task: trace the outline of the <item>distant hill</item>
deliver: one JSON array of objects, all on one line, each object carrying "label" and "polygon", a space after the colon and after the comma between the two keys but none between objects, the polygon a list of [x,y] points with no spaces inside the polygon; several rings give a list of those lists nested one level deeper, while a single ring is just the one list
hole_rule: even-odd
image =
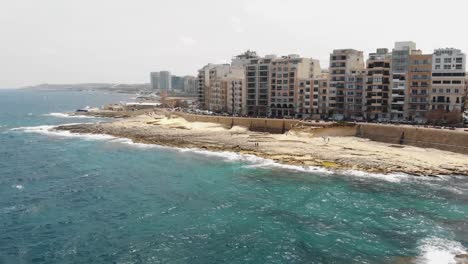
[{"label": "distant hill", "polygon": [[33,86],[29,86],[20,88],[21,89],[35,90],[50,91],[103,91],[123,93],[137,93],[141,91],[150,90],[152,85],[148,84],[123,84],[101,83],[82,83],[80,84],[42,84]]}]

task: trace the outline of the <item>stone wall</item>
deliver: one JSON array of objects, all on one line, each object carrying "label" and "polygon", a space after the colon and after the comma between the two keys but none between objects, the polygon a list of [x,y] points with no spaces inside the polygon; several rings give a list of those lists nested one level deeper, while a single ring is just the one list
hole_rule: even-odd
[{"label": "stone wall", "polygon": [[425,148],[432,148],[467,154],[468,154],[468,132],[460,131],[455,131],[430,128],[423,128],[407,126],[386,125],[372,124],[359,124],[356,128],[356,136],[370,139],[374,141],[396,144],[408,145]]}]

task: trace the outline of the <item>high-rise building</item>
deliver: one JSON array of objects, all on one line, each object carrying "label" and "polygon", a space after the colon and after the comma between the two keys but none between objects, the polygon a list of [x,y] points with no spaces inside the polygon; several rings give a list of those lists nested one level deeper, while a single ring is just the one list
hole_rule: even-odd
[{"label": "high-rise building", "polygon": [[159,89],[160,85],[160,77],[159,72],[151,72],[150,75],[150,80],[152,89],[155,90]]},{"label": "high-rise building", "polygon": [[172,84],[171,73],[168,71],[160,71],[159,73],[160,83],[160,87],[158,87],[162,90],[171,90],[172,88]]},{"label": "high-rise building", "polygon": [[195,95],[197,91],[197,78],[193,76],[184,76],[183,79],[183,91],[188,94]]},{"label": "high-rise building", "polygon": [[330,92],[334,95],[329,98],[330,102],[330,110],[334,118],[337,119],[349,118],[351,114],[347,110],[346,103],[348,96],[347,97],[346,87],[347,77],[360,71],[365,70],[363,52],[352,49],[339,49],[330,54],[330,65],[329,69],[330,77]]},{"label": "high-rise building", "polygon": [[408,73],[409,57],[413,50],[416,50],[416,43],[409,41],[404,42],[396,42],[393,50],[392,51],[392,67],[391,90],[390,115],[390,119],[396,121],[401,121],[405,119],[405,100],[406,96],[405,93],[407,89],[407,77]]},{"label": "high-rise building", "polygon": [[[298,55],[289,55],[274,59],[271,62],[270,74],[271,80],[270,79],[269,115],[275,117],[296,117],[301,118],[305,115],[310,117],[310,80],[316,75],[320,74],[320,66],[318,61],[307,58],[302,58]],[[309,81],[309,92],[303,85]]]},{"label": "high-rise building", "polygon": [[448,48],[446,49],[438,49],[434,51],[432,58],[432,87],[430,96],[431,98],[430,103],[431,111],[440,111],[451,112],[456,115],[463,110],[466,87],[465,83],[466,79],[466,55],[459,49]]},{"label": "high-rise building", "polygon": [[176,90],[183,90],[184,88],[184,81],[183,77],[172,75],[171,78],[171,89]]},{"label": "high-rise building", "polygon": [[260,58],[255,58],[249,59],[245,66],[246,72],[246,83],[247,87],[246,100],[247,114],[251,116],[257,116],[266,117],[268,114],[268,102],[270,79],[270,65],[272,61],[277,56],[271,55]]},{"label": "high-rise building", "polygon": [[228,64],[224,64],[222,65],[218,65],[210,69],[209,74],[208,98],[206,108],[211,111],[218,112],[226,112],[226,103],[227,91],[225,86],[223,86],[223,79],[230,71],[232,67]]},{"label": "high-rise building", "polygon": [[412,51],[409,57],[407,85],[405,107],[405,115],[409,121],[412,121],[420,123],[425,123],[427,120],[427,112],[429,109],[429,98],[431,91],[432,65],[432,54],[422,54],[422,50]]},{"label": "high-rise building", "polygon": [[210,81],[210,70],[218,65],[214,64],[208,64],[198,71],[197,82],[198,82],[197,89],[198,106],[200,109],[204,109],[206,110],[208,106]]},{"label": "high-rise building", "polygon": [[365,120],[377,120],[381,121],[389,119],[390,100],[391,56],[387,49],[378,49],[375,53],[371,53],[367,62],[365,84],[363,112]]},{"label": "high-rise building", "polygon": [[313,78],[313,93],[311,98],[312,116],[315,119],[324,119],[329,117],[328,101],[329,95],[329,82],[330,78],[328,73],[321,73]]}]

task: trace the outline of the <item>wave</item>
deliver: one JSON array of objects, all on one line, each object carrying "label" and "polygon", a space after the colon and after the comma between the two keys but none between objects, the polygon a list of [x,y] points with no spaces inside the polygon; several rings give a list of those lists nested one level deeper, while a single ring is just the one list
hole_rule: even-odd
[{"label": "wave", "polygon": [[[95,134],[75,133],[71,133],[70,131],[60,130],[54,129],[58,126],[46,125],[41,125],[43,126],[21,127],[10,129],[12,131],[21,131],[27,133],[33,133],[46,135],[53,136],[73,138],[82,138],[92,140],[112,140],[117,138],[109,135],[101,134]],[[67,125],[75,125],[78,123],[72,123],[68,124],[63,124],[60,126]],[[84,123],[79,123],[82,124]]]},{"label": "wave", "polygon": [[52,112],[54,113],[45,114],[42,116],[49,116],[61,118],[81,118],[90,119],[97,118],[93,116],[79,115],[75,115],[64,113],[56,113]]},{"label": "wave", "polygon": [[[138,143],[128,138],[121,138],[103,134],[72,133],[68,131],[56,130],[57,125],[53,126],[49,125],[42,126],[24,127],[9,129],[15,131],[22,131],[28,133],[34,133],[54,136],[76,138],[82,138],[86,140],[99,140],[110,141],[123,144],[134,147],[148,149],[154,148],[171,150],[175,150],[181,152],[189,152],[199,154],[206,156],[217,157],[228,162],[239,162],[246,163],[245,168],[267,168],[265,169],[275,168],[288,170],[307,173],[316,173],[329,175],[334,174],[356,178],[367,179],[375,179],[395,183],[411,181],[421,181],[425,182],[442,181],[446,181],[452,178],[452,176],[434,177],[424,177],[411,175],[403,173],[391,173],[387,174],[379,173],[373,173],[356,170],[336,170],[328,168],[316,166],[306,166],[282,164],[270,159],[264,158],[249,154],[243,154],[234,152],[224,151],[219,152],[193,148],[188,148],[172,147],[153,144]],[[73,125],[78,123],[62,124],[63,125]],[[459,190],[454,191],[459,192]]]},{"label": "wave", "polygon": [[424,239],[420,241],[418,248],[420,254],[417,258],[416,263],[434,264],[443,263],[456,263],[455,256],[459,254],[466,254],[467,252],[465,247],[459,242],[441,238],[435,237],[430,237]]}]

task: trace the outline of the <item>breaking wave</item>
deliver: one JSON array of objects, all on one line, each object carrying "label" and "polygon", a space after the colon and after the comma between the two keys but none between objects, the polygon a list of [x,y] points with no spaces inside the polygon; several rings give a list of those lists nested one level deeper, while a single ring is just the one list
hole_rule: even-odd
[{"label": "breaking wave", "polygon": [[466,250],[460,242],[450,240],[436,237],[429,237],[431,238],[426,238],[420,241],[418,248],[420,254],[417,259],[415,263],[422,264],[456,263],[455,256],[459,254],[467,254]]}]

